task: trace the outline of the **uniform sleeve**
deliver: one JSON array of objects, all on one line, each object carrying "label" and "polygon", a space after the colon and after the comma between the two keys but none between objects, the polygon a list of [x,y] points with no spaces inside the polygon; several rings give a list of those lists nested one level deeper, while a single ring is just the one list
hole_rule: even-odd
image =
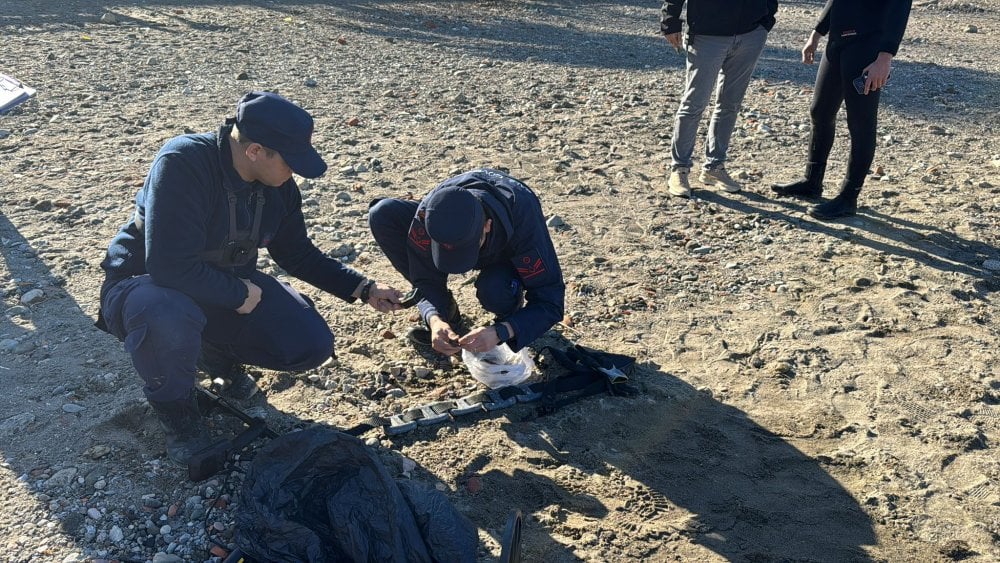
[{"label": "uniform sleeve", "polygon": [[661,10],[661,14],[660,29],[662,34],[670,34],[682,31],[682,19],[680,17],[685,0],[664,0]]},{"label": "uniform sleeve", "polygon": [[287,211],[273,239],[267,246],[269,254],[282,269],[292,276],[346,301],[354,301],[353,292],[365,278],[362,274],[346,266],[342,262],[323,254],[308,236],[301,207],[301,194],[297,186],[293,183],[278,189],[285,191]]},{"label": "uniform sleeve", "polygon": [[884,25],[884,35],[880,38],[879,51],[889,53],[895,56],[903,37],[908,21],[909,14],[912,6],[912,0],[893,0],[886,10],[887,20]]},{"label": "uniform sleeve", "polygon": [[825,36],[829,33],[831,24],[831,17],[832,7],[835,0],[828,0],[821,12],[818,20],[814,28],[816,32],[821,35]]},{"label": "uniform sleeve", "polygon": [[229,309],[237,309],[246,300],[247,287],[236,277],[212,267],[204,262],[200,255],[206,244],[206,228],[213,202],[205,187],[208,180],[194,172],[194,166],[178,153],[166,153],[157,157],[149,173],[145,187],[144,241],[146,253],[145,264],[146,270],[155,284],[180,291],[198,302]]},{"label": "uniform sleeve", "polygon": [[[525,306],[501,321],[508,321],[514,329],[515,335],[508,343],[512,350],[516,351],[532,342],[564,318],[565,287],[559,263],[540,208],[536,201],[536,209],[516,214],[524,219],[515,229],[516,244],[511,260],[514,268],[525,289]],[[526,230],[528,236],[521,236]]]}]

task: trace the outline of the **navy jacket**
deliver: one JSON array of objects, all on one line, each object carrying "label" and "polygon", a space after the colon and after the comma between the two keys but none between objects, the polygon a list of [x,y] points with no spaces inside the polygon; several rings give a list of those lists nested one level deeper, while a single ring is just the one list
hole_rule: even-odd
[{"label": "navy jacket", "polygon": [[[115,283],[128,277],[149,274],[155,284],[181,291],[200,304],[234,310],[246,300],[247,290],[241,279],[256,269],[257,248],[267,248],[272,259],[289,274],[343,299],[352,300],[352,293],[365,277],[334,259],[326,256],[308,238],[301,209],[301,193],[293,179],[278,188],[244,182],[233,167],[229,144],[230,126],[223,126],[219,132],[175,137],[166,143],[156,156],[142,188],[137,193],[134,213],[114,238],[101,265],[107,273],[102,294]],[[245,265],[225,266],[206,258],[205,253],[219,250],[226,244],[230,234],[228,189],[236,196],[237,229],[249,231],[253,223],[258,197],[264,197],[259,233],[252,244]]]},{"label": "navy jacket", "polygon": [[879,38],[879,51],[896,55],[904,34],[913,0],[827,0],[814,29],[821,35],[830,34],[830,40],[835,41],[840,38],[866,35],[876,33]]},{"label": "navy jacket", "polygon": [[759,24],[769,31],[773,28],[778,5],[777,0],[664,0],[661,11],[661,32],[665,35],[682,31],[682,21],[681,16],[683,5],[687,4],[687,23],[689,35],[731,36],[747,33],[754,30]]},{"label": "navy jacket", "polygon": [[[525,289],[525,306],[501,321],[510,322],[516,335],[507,343],[514,351],[531,343],[564,317],[565,287],[557,258],[537,196],[523,183],[496,170],[482,169],[469,172],[447,179],[434,189],[457,185],[469,190],[483,203],[487,215],[493,222],[475,269],[502,262],[511,265]],[[409,231],[407,245],[411,282],[425,297],[418,306],[425,321],[433,314],[448,309],[447,274],[438,270],[433,263],[428,236],[423,222],[425,199],[419,205]]]}]

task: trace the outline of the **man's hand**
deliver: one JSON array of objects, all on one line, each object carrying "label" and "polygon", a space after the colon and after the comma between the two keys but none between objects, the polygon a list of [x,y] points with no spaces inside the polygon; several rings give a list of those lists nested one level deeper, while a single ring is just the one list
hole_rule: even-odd
[{"label": "man's hand", "polygon": [[483,327],[474,329],[460,339],[458,343],[460,347],[471,352],[480,353],[490,350],[500,344],[499,338],[494,327]]},{"label": "man's hand", "polygon": [[866,95],[871,91],[879,90],[887,83],[891,70],[891,66],[892,54],[885,52],[880,52],[875,61],[863,69],[863,75],[867,75],[865,83],[864,95]]},{"label": "man's hand", "polygon": [[666,39],[673,47],[678,53],[681,51],[682,40],[682,36],[681,32],[673,32],[675,33],[664,34]]},{"label": "man's hand", "polygon": [[454,332],[449,324],[440,318],[440,316],[434,315],[429,320],[429,326],[431,337],[432,348],[442,354],[451,355],[458,353],[461,349],[458,344],[460,336]]},{"label": "man's hand", "polygon": [[398,310],[401,308],[400,302],[402,297],[402,293],[394,288],[376,282],[369,291],[368,305],[383,313]]},{"label": "man's hand", "polygon": [[801,51],[802,59],[802,63],[810,65],[814,63],[815,55],[821,35],[813,29],[810,35]]},{"label": "man's hand", "polygon": [[240,279],[246,285],[248,292],[246,299],[240,307],[236,309],[236,312],[240,314],[248,314],[252,312],[260,302],[262,297],[262,292],[261,288],[247,279]]}]

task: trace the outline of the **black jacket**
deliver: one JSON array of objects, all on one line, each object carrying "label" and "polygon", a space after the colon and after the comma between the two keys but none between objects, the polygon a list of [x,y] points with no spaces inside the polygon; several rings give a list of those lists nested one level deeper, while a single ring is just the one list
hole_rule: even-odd
[{"label": "black jacket", "polygon": [[687,5],[687,23],[689,35],[731,36],[751,32],[759,25],[770,31],[774,24],[778,5],[777,0],[664,0],[661,12],[661,33],[666,34],[680,32],[682,28],[681,12],[686,1]]},{"label": "black jacket", "polygon": [[913,0],[827,0],[814,29],[821,35],[830,34],[830,41],[836,41],[842,38],[878,34],[879,42],[879,51],[887,52],[895,56],[904,34]]}]

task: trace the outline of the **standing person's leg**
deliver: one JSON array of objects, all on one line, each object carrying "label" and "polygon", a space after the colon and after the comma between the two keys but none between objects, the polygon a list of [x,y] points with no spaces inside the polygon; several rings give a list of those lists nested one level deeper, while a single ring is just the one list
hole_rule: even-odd
[{"label": "standing person's leg", "polygon": [[700,120],[709,101],[720,69],[733,38],[725,37],[690,35],[685,46],[687,55],[685,87],[681,102],[675,115],[673,135],[671,145],[671,173],[668,182],[669,194],[681,197],[689,197],[690,193],[688,174],[692,165],[692,157]]},{"label": "standing person's leg", "polygon": [[810,109],[811,129],[807,162],[804,179],[785,184],[774,184],[771,189],[779,195],[812,199],[821,197],[828,158],[834,141],[837,114],[844,99],[844,88],[840,68],[840,48],[836,42],[828,43],[820,63],[816,79],[814,94]]},{"label": "standing person's leg", "polygon": [[206,308],[207,323],[203,333],[204,340],[223,353],[234,364],[247,364],[280,371],[303,371],[317,367],[330,358],[334,351],[334,338],[326,322],[313,306],[312,302],[285,283],[260,272],[254,272],[249,279],[263,290],[261,300],[253,312],[245,315],[224,309]]},{"label": "standing person's leg", "polygon": [[101,313],[109,332],[122,340],[137,372],[145,383],[143,391],[165,431],[167,453],[170,459],[182,465],[186,464],[191,455],[210,444],[210,436],[202,424],[194,393],[196,362],[201,344],[201,336],[206,320],[202,310],[186,295],[175,290],[155,285],[147,274],[121,281],[110,289],[102,298]]},{"label": "standing person's leg", "polygon": [[858,197],[873,161],[876,148],[877,130],[877,116],[880,97],[880,90],[870,91],[867,95],[858,93],[853,86],[853,80],[862,75],[863,69],[875,60],[878,54],[878,46],[875,38],[865,37],[851,42],[844,48],[841,59],[840,78],[844,92],[847,119],[851,142],[851,147],[846,176],[839,194],[831,200],[817,206],[810,210],[811,215],[820,219],[831,219],[856,214]]},{"label": "standing person's leg", "polygon": [[700,181],[708,185],[718,185],[728,192],[738,192],[742,187],[727,174],[724,167],[733,130],[748,86],[768,35],[767,30],[761,26],[755,30],[735,37],[730,50],[723,61],[718,80],[718,92],[716,106],[711,119],[706,147],[706,157]]}]

